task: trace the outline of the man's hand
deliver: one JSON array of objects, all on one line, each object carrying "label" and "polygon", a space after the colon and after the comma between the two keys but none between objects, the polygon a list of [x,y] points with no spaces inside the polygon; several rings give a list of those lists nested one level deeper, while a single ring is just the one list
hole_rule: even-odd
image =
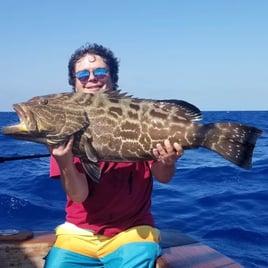
[{"label": "man's hand", "polygon": [[47,147],[49,151],[54,157],[57,161],[59,165],[67,163],[72,163],[73,161],[73,155],[72,150],[74,139],[73,135],[66,144],[64,144],[56,146],[50,145],[52,146],[47,146]]},{"label": "man's hand", "polygon": [[155,149],[153,149],[153,153],[157,160],[162,162],[165,165],[174,165],[179,158],[183,155],[183,150],[180,144],[176,143],[175,142],[172,147],[172,144],[168,141],[170,140],[165,140],[164,142],[164,146],[160,145],[162,144],[157,144]]},{"label": "man's hand", "polygon": [[152,164],[151,169],[153,176],[159,181],[163,183],[165,183],[169,182],[175,173],[176,169],[175,163],[183,154],[183,149],[180,144],[174,142],[173,147],[169,140],[165,140],[164,142],[164,146],[160,145],[162,144],[158,144],[157,143],[156,148],[153,149],[153,154],[157,160]]}]

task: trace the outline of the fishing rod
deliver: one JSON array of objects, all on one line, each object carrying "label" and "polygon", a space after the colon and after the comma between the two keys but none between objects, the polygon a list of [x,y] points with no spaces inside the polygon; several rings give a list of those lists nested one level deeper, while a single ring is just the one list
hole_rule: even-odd
[{"label": "fishing rod", "polygon": [[7,161],[19,160],[30,159],[35,158],[48,157],[51,155],[49,154],[40,154],[38,155],[28,155],[22,156],[6,157],[0,157],[0,163]]}]

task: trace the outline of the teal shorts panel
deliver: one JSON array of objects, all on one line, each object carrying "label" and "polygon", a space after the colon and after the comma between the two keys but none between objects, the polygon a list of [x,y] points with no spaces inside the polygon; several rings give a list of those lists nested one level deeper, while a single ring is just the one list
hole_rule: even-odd
[{"label": "teal shorts panel", "polygon": [[100,260],[74,252],[64,249],[58,248],[54,246],[50,250],[48,254],[45,259],[45,263],[44,268],[63,268],[94,267],[99,268],[104,267]]},{"label": "teal shorts panel", "polygon": [[81,267],[110,268],[151,268],[155,267],[156,259],[160,256],[161,252],[161,248],[158,243],[148,242],[136,242],[134,243],[130,243],[122,246],[113,252],[99,259],[97,259],[77,253],[68,250],[55,247],[52,247],[48,255],[47,255],[45,264],[44,268],[77,268]]},{"label": "teal shorts panel", "polygon": [[161,248],[158,243],[148,242],[136,242],[132,243],[129,243],[122,246],[113,252],[109,254],[104,257],[100,258],[105,268],[138,268],[136,267],[143,268],[151,268],[155,267],[156,260],[161,254]]}]

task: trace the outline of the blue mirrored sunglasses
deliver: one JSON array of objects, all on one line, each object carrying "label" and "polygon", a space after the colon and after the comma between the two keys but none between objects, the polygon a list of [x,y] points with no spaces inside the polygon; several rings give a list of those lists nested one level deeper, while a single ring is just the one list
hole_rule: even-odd
[{"label": "blue mirrored sunglasses", "polygon": [[[108,72],[106,68],[97,68],[92,72],[95,78],[98,79],[104,78],[107,74]],[[86,70],[83,70],[76,73],[77,80],[78,79],[82,82],[84,82],[88,80],[90,76],[90,71]]]}]

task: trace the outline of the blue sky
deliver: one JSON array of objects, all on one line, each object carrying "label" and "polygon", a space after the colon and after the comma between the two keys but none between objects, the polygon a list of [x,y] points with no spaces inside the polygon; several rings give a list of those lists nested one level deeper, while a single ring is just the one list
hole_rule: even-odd
[{"label": "blue sky", "polygon": [[161,99],[165,98],[182,99],[194,104],[204,111],[209,110],[268,110],[268,1],[264,0],[187,0],[183,1],[177,0],[132,0],[113,0],[92,1],[50,0],[43,1],[33,0],[1,1],[0,8],[0,60],[1,87],[0,94],[0,111],[11,111],[13,103],[24,101],[34,96],[72,90],[67,82],[67,63],[74,50],[87,42],[95,42],[111,48],[120,60],[120,76],[119,85],[121,89],[137,97]]}]

